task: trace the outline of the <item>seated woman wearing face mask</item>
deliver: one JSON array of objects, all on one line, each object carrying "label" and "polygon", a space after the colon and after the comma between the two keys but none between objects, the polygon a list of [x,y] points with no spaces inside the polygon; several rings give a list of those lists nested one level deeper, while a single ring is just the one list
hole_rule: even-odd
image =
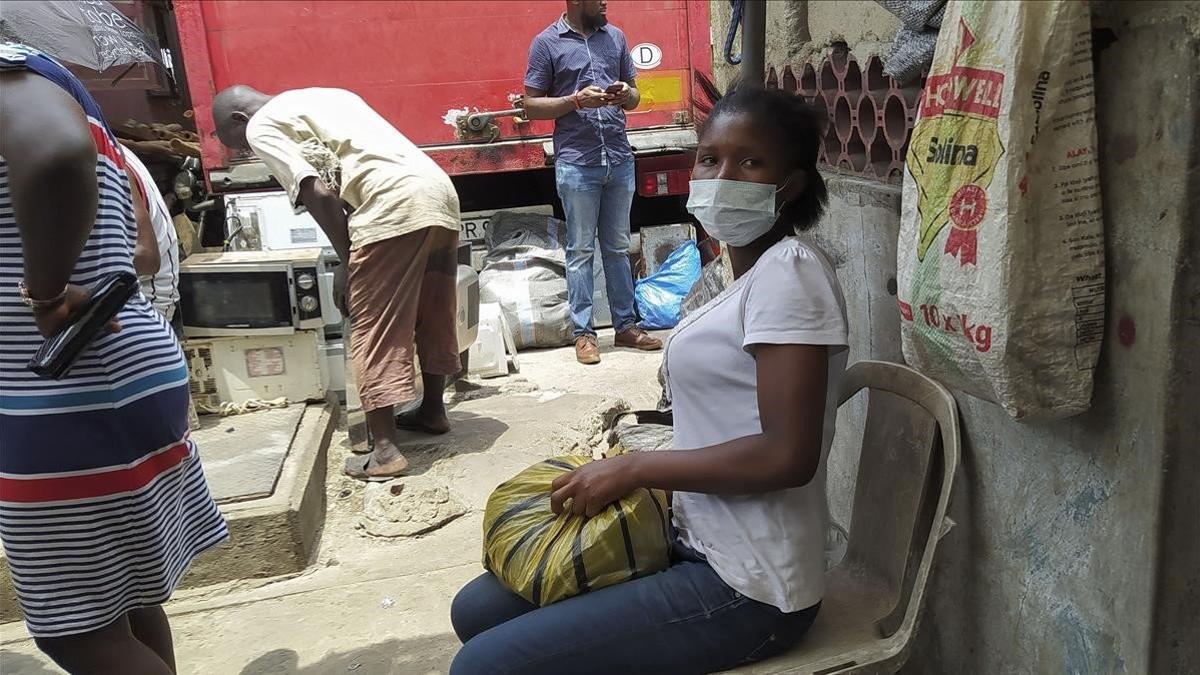
[{"label": "seated woman wearing face mask", "polygon": [[824,590],[825,460],[832,441],[839,383],[846,361],[847,329],[843,297],[832,266],[823,253],[793,235],[816,224],[826,200],[825,184],[816,169],[819,117],[797,97],[782,91],[747,89],[729,94],[717,103],[701,133],[688,206],[708,233],[728,246],[736,281],[722,294],[686,318],[669,340],[663,363],[674,406],[674,450],[629,454],[591,463],[554,482],[553,507],[593,516],[607,504],[641,487],[673,491],[673,522],[678,533],[669,570],[538,608],[507,591],[488,573],[472,582],[455,599],[451,617],[464,646],[450,672],[697,672],[723,670],[780,653],[797,643],[815,619]]}]

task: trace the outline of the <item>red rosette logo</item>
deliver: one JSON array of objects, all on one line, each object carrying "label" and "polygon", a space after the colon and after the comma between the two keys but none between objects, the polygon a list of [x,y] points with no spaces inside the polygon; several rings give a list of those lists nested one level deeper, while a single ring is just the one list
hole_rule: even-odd
[{"label": "red rosette logo", "polygon": [[949,212],[952,228],[946,242],[945,253],[958,258],[961,266],[976,263],[977,249],[977,229],[987,211],[987,196],[984,189],[974,184],[966,184],[957,189],[951,198]]}]

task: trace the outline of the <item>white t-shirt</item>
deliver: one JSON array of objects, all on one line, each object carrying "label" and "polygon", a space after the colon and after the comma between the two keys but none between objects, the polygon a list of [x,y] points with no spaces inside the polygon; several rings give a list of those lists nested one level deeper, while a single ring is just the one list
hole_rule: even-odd
[{"label": "white t-shirt", "polygon": [[132,168],[138,179],[146,202],[146,206],[153,228],[159,253],[160,263],[159,269],[154,275],[141,278],[141,292],[161,314],[168,319],[172,317],[175,304],[178,300],[179,258],[178,236],[166,205],[148,169],[132,151],[122,146],[123,155],[128,166]]},{"label": "white t-shirt", "polygon": [[271,99],[247,123],[247,139],[253,151],[266,165],[300,211],[299,188],[303,178],[322,175],[317,166],[332,157],[340,170],[338,194],[353,209],[347,225],[352,249],[433,226],[459,230],[459,199],[449,176],[427,155],[353,92],[332,88],[309,88],[282,92]]},{"label": "white t-shirt", "polygon": [[674,522],[684,543],[707,557],[710,565],[729,586],[747,597],[792,613],[819,603],[825,591],[824,548],[828,517],[825,492],[826,460],[832,443],[840,382],[847,362],[847,326],[845,302],[833,268],[821,251],[795,237],[788,237],[765,252],[753,267],[724,292],[679,324],[669,343],[663,360],[674,412],[674,448],[682,450],[702,448],[762,432],[757,399],[757,377],[753,346],[764,344],[830,345],[827,392],[820,466],[806,486],[759,494],[726,495],[674,492]]}]

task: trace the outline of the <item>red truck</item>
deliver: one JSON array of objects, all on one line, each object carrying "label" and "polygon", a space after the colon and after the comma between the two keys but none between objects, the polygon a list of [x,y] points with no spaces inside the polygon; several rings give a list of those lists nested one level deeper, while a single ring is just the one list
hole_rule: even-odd
[{"label": "red truck", "polygon": [[[269,93],[302,87],[329,86],[353,90],[435,159],[454,178],[465,213],[526,206],[558,205],[553,176],[552,122],[522,120],[517,111],[530,40],[564,11],[562,0],[374,1],[175,0],[176,19],[202,150],[202,163],[211,191],[220,194],[274,186],[265,166],[251,156],[231,154],[215,137],[211,116],[212,96],[227,86],[242,82]],[[693,91],[698,77],[711,77],[709,2],[679,0],[632,0],[610,4],[609,19],[626,33],[637,69],[642,105],[628,115],[629,138],[637,160],[637,190],[632,219],[636,226],[686,221],[683,205],[695,143]],[[463,237],[475,240],[483,235],[479,222],[465,222]]]}]

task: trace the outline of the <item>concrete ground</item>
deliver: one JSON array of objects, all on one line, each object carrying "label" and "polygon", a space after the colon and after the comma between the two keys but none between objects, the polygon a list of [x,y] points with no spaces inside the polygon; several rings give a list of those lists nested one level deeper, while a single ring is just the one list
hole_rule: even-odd
[{"label": "concrete ground", "polygon": [[[329,450],[328,510],[317,559],[305,572],[291,577],[237,582],[179,592],[167,608],[171,614],[180,674],[265,675],[336,673],[381,674],[445,673],[458,645],[449,622],[449,605],[456,590],[480,572],[482,510],[493,487],[529,464],[551,455],[590,452],[607,418],[623,408],[653,408],[659,395],[656,373],[662,355],[613,349],[611,331],[601,339],[603,363],[589,368],[575,363],[571,348],[521,353],[521,373],[481,382],[455,394],[450,414],[456,430],[440,438],[406,437],[406,451],[412,462],[412,475],[401,480],[368,486],[340,475],[348,450],[344,431],[336,432]],[[6,675],[44,675],[61,672],[39,653],[19,623],[0,625],[0,670]]]},{"label": "concrete ground", "polygon": [[272,495],[289,448],[305,410],[305,405],[291,405],[286,408],[263,410],[248,414],[226,417],[207,415],[201,417],[201,428],[192,433],[192,437],[203,450],[204,470],[214,499],[219,503],[263,498]]}]

